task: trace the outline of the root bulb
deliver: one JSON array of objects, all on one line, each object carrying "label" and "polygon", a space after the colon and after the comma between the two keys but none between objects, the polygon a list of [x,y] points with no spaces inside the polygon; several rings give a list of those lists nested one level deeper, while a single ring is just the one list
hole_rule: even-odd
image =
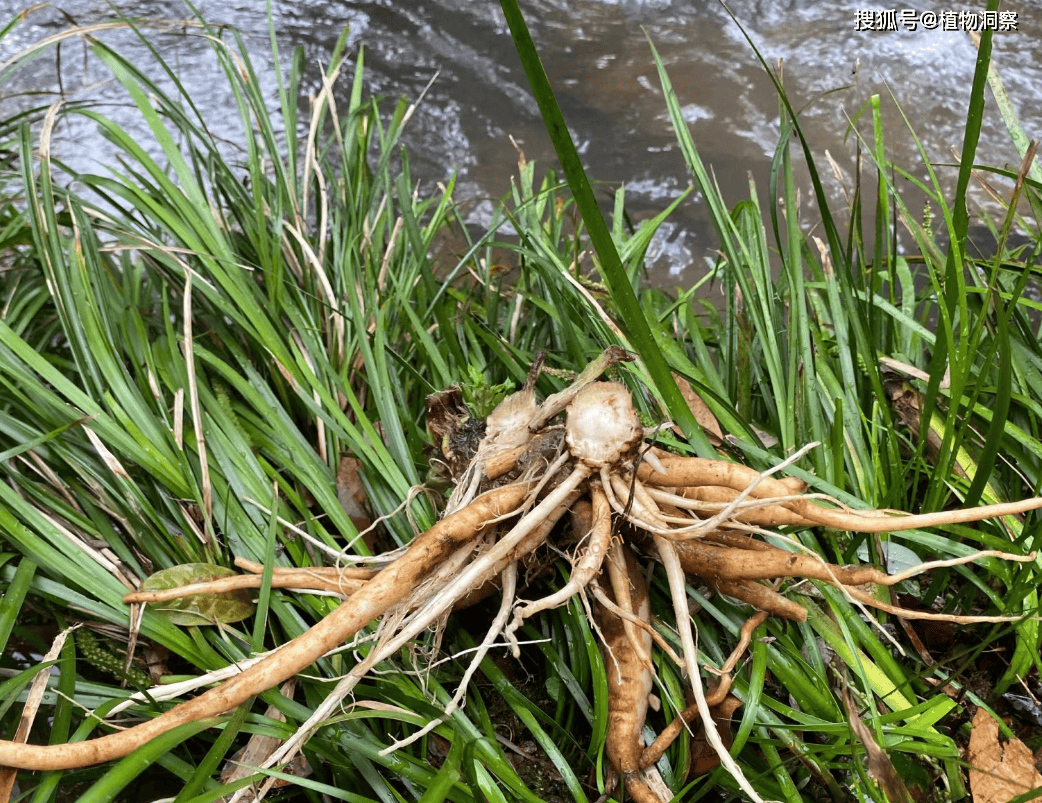
[{"label": "root bulb", "polygon": [[589,385],[579,392],[568,409],[566,427],[566,441],[573,457],[593,469],[599,469],[603,466],[614,466],[625,459],[634,457],[643,437],[643,427],[633,405],[629,392],[623,385],[612,382],[597,382]]}]

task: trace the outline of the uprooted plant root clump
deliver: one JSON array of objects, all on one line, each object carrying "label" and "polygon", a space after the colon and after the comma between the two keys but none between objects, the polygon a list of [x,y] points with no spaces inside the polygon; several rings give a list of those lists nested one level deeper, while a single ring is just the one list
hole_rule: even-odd
[{"label": "uprooted plant root clump", "polygon": [[[876,569],[842,567],[773,547],[753,536],[767,528],[786,525],[821,526],[859,532],[893,532],[1015,514],[1042,507],[1042,499],[923,515],[849,510],[835,502],[804,494],[804,482],[770,476],[727,461],[675,456],[652,446],[624,385],[594,380],[608,367],[631,358],[620,349],[609,349],[565,390],[537,404],[534,389],[539,366],[534,366],[524,388],[506,399],[488,416],[483,433],[448,396],[431,400],[431,428],[455,486],[443,518],[384,568],[274,569],[274,586],[332,591],[345,597],[339,608],[306,632],[214,688],[128,730],[75,744],[39,746],[0,742],[0,765],[35,770],[68,769],[116,759],[174,727],[225,712],[298,673],[372,623],[378,623],[375,648],[348,673],[292,739],[269,758],[268,765],[288,760],[368,672],[455,608],[498,590],[502,603],[445,716],[460,704],[467,682],[494,641],[502,638],[517,651],[516,632],[524,620],[581,594],[592,595],[609,681],[608,758],[637,803],[662,803],[673,797],[653,766],[687,721],[701,718],[709,746],[751,799],[759,800],[730,755],[713,721],[733,708],[729,674],[756,627],[769,615],[803,621],[806,610],[764,583],[791,576],[829,582],[854,599],[899,615],[930,617],[885,605],[857,587],[866,583],[893,585],[911,574],[892,576]],[[757,609],[742,631],[742,639],[714,687],[707,694],[701,683],[685,585],[691,576]],[[557,592],[534,602],[517,598],[518,565],[546,541],[557,522],[570,510],[577,522],[569,582]],[[644,721],[653,682],[651,652],[656,643],[685,670],[695,702],[649,745],[643,744]],[[678,657],[653,631],[646,585],[633,551],[656,557],[665,569],[683,652]],[[256,574],[175,590],[127,595],[128,603],[260,583]],[[1032,559],[986,551],[945,565],[991,555],[1017,560]],[[389,750],[420,737],[438,724],[436,720]],[[960,617],[958,621],[993,621],[986,617]],[[248,571],[260,572],[262,567],[241,562]]]}]

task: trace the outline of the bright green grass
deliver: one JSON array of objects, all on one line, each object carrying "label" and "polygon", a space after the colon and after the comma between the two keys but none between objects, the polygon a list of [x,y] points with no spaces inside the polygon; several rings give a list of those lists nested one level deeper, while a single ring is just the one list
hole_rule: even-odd
[{"label": "bright green grass", "polygon": [[[273,111],[234,30],[212,38],[246,135],[234,165],[209,135],[173,72],[149,76],[95,40],[90,49],[120,83],[155,137],[147,150],[95,109],[67,106],[58,115],[88,115],[123,155],[109,174],[71,176],[59,162],[33,159],[47,129],[7,127],[3,192],[30,200],[0,215],[0,245],[20,251],[0,284],[0,584],[0,640],[47,649],[30,627],[46,620],[128,622],[113,564],[141,578],[160,568],[196,561],[230,564],[234,555],[299,567],[327,562],[357,531],[336,498],[336,468],[342,452],[358,456],[372,513],[387,516],[383,549],[406,542],[437,517],[437,498],[408,496],[428,475],[423,397],[480,371],[490,383],[522,381],[537,350],[547,349],[551,367],[576,370],[621,337],[644,361],[621,372],[651,421],[671,416],[688,438],[675,448],[708,455],[713,450],[676,392],[670,370],[691,380],[716,415],[736,458],[763,469],[812,440],[822,443],[793,469],[813,487],[855,505],[935,509],[951,502],[1017,498],[1037,491],[1042,454],[1037,306],[1023,295],[1039,254],[1037,178],[1018,185],[1029,206],[994,223],[996,257],[980,260],[966,248],[966,182],[948,199],[931,170],[932,230],[903,202],[891,178],[878,99],[856,121],[867,165],[846,226],[832,211],[786,95],[779,93],[783,124],[766,194],[796,208],[790,150],[803,144],[823,221],[814,233],[758,196],[727,209],[685,126],[664,68],[658,69],[682,153],[712,215],[720,256],[706,271],[725,287],[726,309],[705,309],[688,290],[671,295],[641,286],[643,253],[664,213],[630,232],[620,189],[610,221],[603,221],[568,142],[557,139],[567,187],[527,164],[500,212],[520,234],[516,244],[474,239],[454,264],[432,264],[431,245],[449,226],[468,237],[450,196],[416,199],[406,157],[393,169],[407,106],[365,99],[363,54],[333,53],[329,72],[346,104],[321,94],[307,118],[297,106],[303,63],[275,51],[280,105]],[[575,601],[528,624],[524,664],[486,660],[463,708],[426,740],[385,757],[381,749],[438,713],[463,671],[458,661],[425,671],[430,643],[405,652],[355,691],[383,708],[349,708],[312,736],[306,752],[314,769],[298,799],[366,801],[594,800],[604,779],[605,670],[581,604]],[[897,657],[879,626],[828,588],[793,589],[811,614],[806,625],[769,621],[737,676],[734,756],[760,797],[772,799],[882,800],[834,688],[849,683],[862,718],[905,775],[946,801],[963,795],[966,710],[927,681],[951,681],[958,689],[983,652],[1001,646],[1008,668],[990,677],[998,692],[1038,665],[1037,623],[973,628],[973,646],[926,667],[898,629]],[[347,651],[317,663],[290,701],[272,689],[262,699],[287,714],[287,727],[265,719],[262,705],[224,717],[222,729],[177,731],[111,767],[19,778],[25,799],[44,802],[73,787],[84,801],[118,800],[143,766],[164,774],[178,803],[216,799],[219,768],[252,732],[290,729],[305,719],[355,657]],[[178,627],[147,611],[141,633],[179,656],[175,672],[200,673],[293,638],[332,608],[329,598],[262,590],[255,620],[220,628]],[[943,559],[982,547],[1029,551],[1040,546],[1038,521],[1029,519],[874,539],[826,531],[795,532],[796,540],[834,561]],[[917,596],[954,610],[1036,615],[1040,565],[990,562],[921,579]],[[87,739],[96,728],[78,706],[107,707],[125,695],[115,680],[94,674],[69,641],[40,717],[54,717],[35,739]],[[725,660],[748,611],[692,586],[704,661]],[[940,447],[930,452],[897,416],[881,356],[929,371],[930,382],[908,379]],[[685,800],[734,798],[738,787],[721,771],[686,781],[690,740],[684,737],[663,758],[661,774]],[[551,131],[565,131],[515,6],[503,3]],[[986,39],[970,105],[961,179],[968,176],[988,72]],[[12,731],[33,667],[0,685],[5,737]],[[667,660],[658,661],[665,710],[684,705],[684,680]],[[667,589],[658,572],[652,590],[659,632],[676,644]],[[536,743],[539,774],[520,773],[503,739]],[[595,249],[606,292],[574,268],[587,244]],[[520,267],[509,279],[489,268],[504,244]],[[450,627],[442,649],[467,649],[473,635]],[[1015,227],[1032,235],[1031,246],[1014,251],[1004,245]],[[915,259],[897,253],[898,228],[914,241]],[[549,394],[565,381],[544,374],[538,391]],[[865,207],[874,211],[875,230],[862,231]],[[532,592],[563,581],[563,567]]]}]

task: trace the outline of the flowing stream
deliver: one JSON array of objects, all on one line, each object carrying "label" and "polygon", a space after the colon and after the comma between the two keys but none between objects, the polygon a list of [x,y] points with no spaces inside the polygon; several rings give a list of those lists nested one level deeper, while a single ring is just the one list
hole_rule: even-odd
[{"label": "flowing stream", "polygon": [[[647,39],[654,41],[668,69],[698,147],[731,204],[748,197],[751,177],[762,200],[780,127],[777,95],[746,37],[717,0],[529,0],[522,6],[591,177],[600,181],[626,184],[630,213],[638,219],[658,212],[690,183],[668,119]],[[284,58],[298,45],[307,53],[309,91],[318,90],[321,69],[344,25],[349,26],[351,47],[364,46],[366,83],[372,93],[415,100],[435,78],[407,133],[414,173],[429,186],[458,172],[457,199],[472,199],[470,218],[477,225],[487,222],[494,200],[507,192],[518,161],[511,136],[530,159],[546,165],[554,158],[497,3],[468,0],[297,1],[272,3],[273,28]],[[769,64],[783,63],[784,81],[820,169],[828,169],[825,150],[836,160],[843,181],[827,176],[832,200],[838,204],[853,175],[854,147],[847,127],[873,93],[883,96],[888,156],[917,176],[925,176],[920,155],[891,98],[895,98],[932,161],[950,165],[953,148],[960,150],[976,50],[963,30],[857,30],[858,11],[887,8],[833,0],[731,0],[729,7]],[[53,50],[0,85],[6,111],[40,102],[41,97],[11,97],[23,92],[63,93],[69,99],[92,98],[130,130],[145,129],[104,67],[88,57],[83,42],[65,42],[58,61]],[[996,32],[993,63],[1029,136],[1039,137],[1042,120],[1042,15],[1036,4],[1009,2],[1002,9],[1016,15],[1016,30]],[[149,41],[174,67],[218,135],[233,139],[243,136],[229,115],[232,99],[213,78],[217,66],[204,41],[187,29],[147,30]],[[649,255],[657,283],[689,285],[701,275],[715,241],[696,193],[666,222]],[[264,2],[204,2],[198,8],[210,23],[229,23],[241,30],[274,105],[277,97]],[[110,3],[99,0],[63,0],[34,12],[0,46],[0,59],[64,28],[70,18],[82,25],[111,17]],[[106,159],[107,147],[87,119],[59,129],[57,151],[74,164]],[[977,162],[1001,166],[1020,163],[990,95]],[[162,0],[115,3],[129,17],[183,19],[192,16],[184,4]],[[98,34],[136,61],[148,62],[145,46],[125,29]],[[966,10],[965,6],[927,3],[937,13]],[[23,6],[0,0],[4,20]],[[803,217],[815,215],[805,188]],[[947,166],[939,174],[950,182],[955,170]]]}]

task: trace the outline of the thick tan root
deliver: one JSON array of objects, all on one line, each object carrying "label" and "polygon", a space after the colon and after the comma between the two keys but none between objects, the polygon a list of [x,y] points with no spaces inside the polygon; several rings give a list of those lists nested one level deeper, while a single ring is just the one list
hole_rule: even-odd
[{"label": "thick tan root", "polygon": [[657,455],[666,471],[664,473],[656,471],[648,465],[642,464],[638,469],[638,479],[645,484],[666,488],[692,488],[706,486],[718,486],[740,491],[744,490],[754,483],[758,483],[751,495],[756,498],[784,497],[802,492],[806,486],[798,480],[763,477],[760,472],[746,466],[721,460],[696,457],[682,457],[658,450]]},{"label": "thick tan root", "polygon": [[871,567],[846,568],[826,563],[818,558],[796,554],[771,547],[760,552],[721,546],[694,540],[675,543],[684,571],[709,580],[719,579],[729,581],[774,579],[792,577],[823,580],[834,584],[857,585],[872,583],[891,585],[891,578],[886,573]]},{"label": "thick tan root", "polygon": [[[676,716],[672,722],[668,725],[642,753],[640,764],[643,768],[656,764],[668,748],[680,735],[687,725],[699,718],[698,704],[691,704]],[[732,684],[731,677],[722,677],[713,689],[706,694],[706,701],[711,710],[721,703],[727,697]]]},{"label": "thick tan root", "polygon": [[[639,619],[635,614],[620,607],[604,590],[596,579],[590,582],[589,588],[597,602],[608,612],[622,619],[624,624],[628,622],[649,635],[654,643],[681,669],[684,665],[683,660],[673,649],[667,640],[653,629],[650,623]],[[634,636],[629,640],[636,650],[640,642]],[[654,668],[650,660],[650,656],[646,656],[648,668]],[[607,569],[610,565],[607,559],[604,564]]]},{"label": "thick tan root", "polygon": [[769,544],[746,535],[728,530],[718,530],[707,534],[702,538],[706,542],[745,550],[766,552],[776,549]]},{"label": "thick tan root", "polygon": [[[378,573],[379,569],[345,566],[337,566],[302,568],[284,567],[278,566],[273,568],[273,583],[275,577],[282,578],[294,578],[305,579],[313,574],[321,577],[325,580],[340,580],[365,581],[371,579]],[[265,565],[243,558],[235,558],[234,562],[237,567],[258,575],[265,571]]]},{"label": "thick tan root", "polygon": [[[598,618],[604,641],[604,655],[608,689],[608,727],[605,746],[610,763],[625,780],[626,792],[638,803],[666,803],[649,785],[641,768],[643,745],[642,733],[648,707],[648,697],[652,690],[653,678],[650,668],[644,665],[641,654],[650,654],[651,636],[634,628],[637,645],[632,642],[622,619],[602,608],[598,608]],[[633,610],[644,622],[650,622],[650,604],[642,574],[632,553],[627,547],[619,547],[628,577],[626,600],[616,596],[616,605]]]},{"label": "thick tan root", "polygon": [[775,616],[799,622],[805,621],[807,617],[807,611],[802,606],[767,587],[751,580],[718,580],[709,582],[718,592],[751,605],[755,608]]},{"label": "thick tan root", "polygon": [[892,606],[855,587],[870,584],[890,586],[934,568],[958,565],[988,557],[1024,562],[1034,560],[1035,554],[1023,556],[989,550],[948,560],[926,563],[895,576],[871,567],[842,567],[827,563],[816,557],[793,554],[740,535],[718,531],[705,539],[676,542],[675,547],[683,570],[704,580],[721,593],[752,605],[762,611],[796,621],[804,621],[807,613],[803,607],[754,581],[795,577],[822,581],[840,589],[851,598],[902,618],[947,621],[963,624],[1015,621],[1016,617],[1000,616],[962,616],[921,612]]},{"label": "thick tan root", "polygon": [[1012,616],[962,615],[943,613],[934,613],[909,609],[888,604],[859,589],[842,587],[843,592],[857,601],[891,614],[902,619],[911,620],[938,621],[947,622],[955,624],[970,624],[1015,622],[1025,617],[1019,616]]},{"label": "thick tan root", "polygon": [[659,536],[653,536],[654,545],[666,572],[677,622],[677,627],[683,649],[684,659],[696,705],[703,721],[706,740],[719,757],[721,763],[749,799],[757,803],[764,803],[728,751],[715,724],[707,702],[698,666],[690,613],[687,602],[687,593],[684,572],[677,554],[675,543]]},{"label": "thick tan root", "polygon": [[619,541],[611,545],[605,564],[613,599],[616,601],[620,612],[621,625],[627,637],[630,647],[642,665],[650,672],[653,667],[650,651],[644,648],[644,640],[652,631],[650,627],[642,628],[645,632],[641,634],[636,623],[641,622],[646,624],[650,621],[641,615],[638,609],[633,606],[631,601],[635,595],[632,578],[634,573],[635,559],[631,550]]},{"label": "thick tan root", "polygon": [[127,730],[78,743],[45,746],[27,745],[0,740],[0,766],[32,770],[68,769],[98,764],[124,756],[159,735],[181,725],[219,715],[236,707],[257,694],[275,686],[301,671],[329,651],[338,647],[373,620],[407,598],[419,581],[464,543],[479,534],[487,523],[514,512],[523,501],[529,489],[528,484],[515,484],[489,491],[466,508],[444,519],[416,538],[403,556],[377,574],[366,587],[366,593],[351,596],[334,611],[302,635],[282,646],[268,657],[225,683],[150,720]]},{"label": "thick tan root", "polygon": [[[1042,507],[1042,498],[1038,497],[1014,502],[990,505],[973,508],[914,515],[887,511],[856,512],[824,507],[806,499],[782,502],[784,508],[816,525],[854,532],[882,533],[942,526],[1024,513]],[[643,464],[638,471],[638,478],[647,485],[674,488],[687,488],[705,486],[720,486],[742,492],[753,483],[758,483],[749,495],[757,499],[781,498],[793,495],[793,483],[764,476],[753,469],[736,464],[704,458],[679,457],[661,453],[659,457],[666,472],[661,473]]]},{"label": "thick tan root", "polygon": [[915,515],[896,512],[875,511],[871,514],[867,512],[847,512],[817,505],[807,499],[788,503],[786,507],[818,525],[846,531],[868,533],[884,533],[943,526],[1022,514],[1042,507],[1042,498],[1032,498],[1015,502],[989,505],[966,509],[960,509]]},{"label": "thick tan root", "polygon": [[[670,494],[660,489],[648,487],[649,494],[659,503],[668,502],[678,507],[696,510],[704,510],[707,514],[718,511],[734,501],[741,491],[719,486],[702,486],[678,489],[680,494]],[[734,521],[752,524],[767,528],[786,526],[812,526],[814,522],[788,509],[774,504],[766,507],[744,508],[736,512],[733,517]],[[685,505],[683,499],[696,504]]]}]

